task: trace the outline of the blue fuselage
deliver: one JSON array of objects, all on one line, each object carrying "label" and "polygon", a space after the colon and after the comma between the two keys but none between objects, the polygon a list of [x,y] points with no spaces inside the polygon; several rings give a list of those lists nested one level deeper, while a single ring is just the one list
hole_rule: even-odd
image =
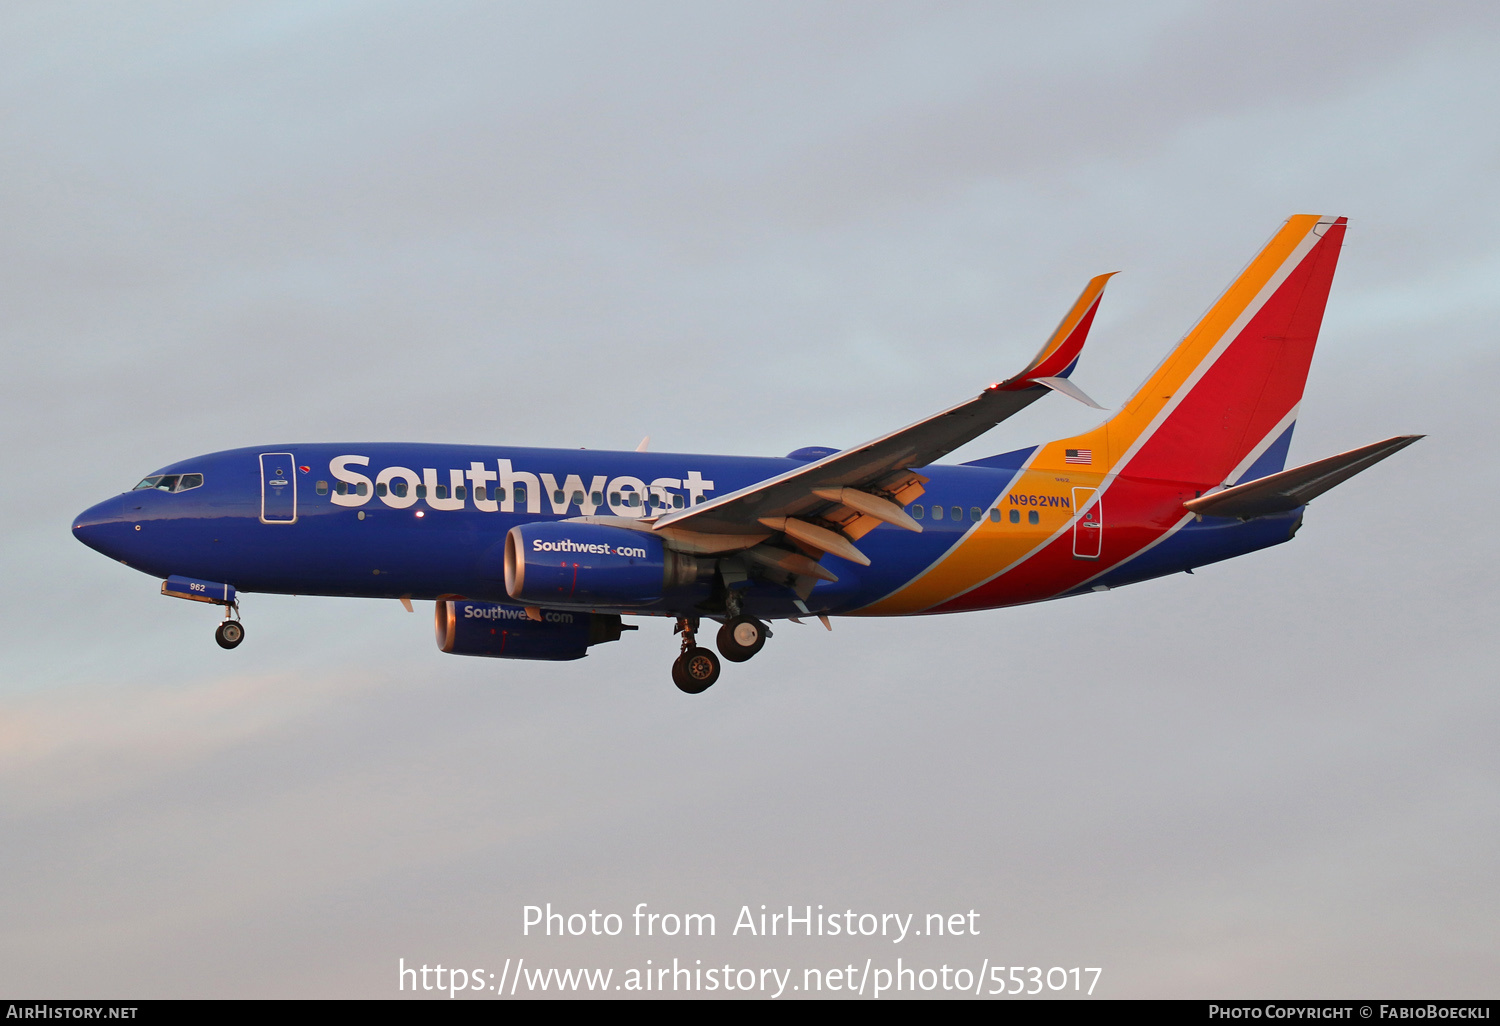
[{"label": "blue fuselage", "polygon": [[[174,575],[231,584],[240,591],[312,595],[428,599],[456,596],[508,603],[503,570],[505,537],[517,525],[584,516],[613,517],[623,523],[726,494],[802,465],[795,459],[423,444],[298,444],[219,452],[172,464],[152,477],[202,476],[202,484],[176,492],[144,487],[104,501],[77,517],[73,533],[89,546],[159,579]],[[942,509],[943,519],[925,516],[921,534],[882,525],[860,540],[868,568],[827,554],[821,561],[839,580],[818,583],[804,603],[813,613],[849,614],[890,594],[942,559],[997,504],[1032,450],[1026,448],[972,465],[927,467],[923,506]],[[1188,569],[1285,540],[1296,517],[1287,515],[1245,524],[1209,519],[1177,532],[1173,539],[1110,571],[1109,586]],[[745,612],[767,619],[799,615],[796,597],[787,587],[753,580],[742,590]],[[707,580],[678,590],[650,604],[615,612],[690,615],[708,598],[713,586]]]}]

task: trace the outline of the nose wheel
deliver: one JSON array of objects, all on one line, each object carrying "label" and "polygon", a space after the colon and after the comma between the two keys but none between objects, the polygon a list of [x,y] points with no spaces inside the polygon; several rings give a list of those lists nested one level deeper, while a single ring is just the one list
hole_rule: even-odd
[{"label": "nose wheel", "polygon": [[237,647],[243,640],[245,631],[242,623],[238,618],[238,602],[225,606],[225,618],[215,631],[215,638],[218,645],[222,648],[228,650]]},{"label": "nose wheel", "polygon": [[709,649],[696,644],[696,630],[698,623],[697,618],[679,618],[677,630],[683,636],[681,653],[672,666],[672,678],[678,689],[689,694],[699,694],[711,687],[717,680],[722,669],[718,657]]},{"label": "nose wheel", "polygon": [[241,643],[244,637],[244,629],[242,623],[237,620],[225,620],[216,628],[215,636],[217,644],[224,649],[233,649]]}]

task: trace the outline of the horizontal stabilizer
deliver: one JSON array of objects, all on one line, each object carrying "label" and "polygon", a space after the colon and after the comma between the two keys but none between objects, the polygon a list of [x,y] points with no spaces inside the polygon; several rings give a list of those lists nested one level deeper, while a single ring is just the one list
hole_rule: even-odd
[{"label": "horizontal stabilizer", "polygon": [[1197,514],[1246,520],[1295,509],[1419,439],[1423,434],[1395,437],[1299,467],[1187,501],[1183,506]]}]

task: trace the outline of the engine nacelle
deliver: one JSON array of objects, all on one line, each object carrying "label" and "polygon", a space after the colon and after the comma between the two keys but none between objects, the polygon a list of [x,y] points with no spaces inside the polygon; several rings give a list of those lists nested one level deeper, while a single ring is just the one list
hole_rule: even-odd
[{"label": "engine nacelle", "polygon": [[698,559],[665,548],[660,538],[645,532],[588,523],[543,522],[516,526],[507,535],[504,566],[506,590],[512,598],[530,605],[557,605],[579,607],[621,607],[644,606],[659,600],[668,589],[693,584],[698,577]]},{"label": "engine nacelle", "polygon": [[550,610],[540,611],[541,621],[530,619],[523,607],[464,600],[447,600],[436,602],[435,632],[440,650],[452,654],[506,658],[561,661],[582,658],[590,646],[619,639],[622,631],[636,628],[623,626],[618,615]]}]

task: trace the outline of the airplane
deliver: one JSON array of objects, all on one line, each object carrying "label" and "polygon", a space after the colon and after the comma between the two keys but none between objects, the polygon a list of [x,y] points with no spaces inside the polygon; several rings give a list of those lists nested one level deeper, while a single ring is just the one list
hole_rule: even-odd
[{"label": "airplane", "polygon": [[[446,654],[569,661],[634,629],[622,616],[669,618],[681,638],[671,677],[681,691],[698,695],[717,681],[724,661],[749,661],[772,635],[770,623],[847,616],[906,616],[988,609],[1092,593],[1195,568],[1289,541],[1314,498],[1424,436],[1398,436],[1288,470],[1284,466],[1348,219],[1298,215],[1289,218],[1134,395],[1100,425],[1082,434],[955,465],[935,462],[1045,396],[1056,392],[1099,408],[1071,379],[1110,274],[1093,277],[1026,369],[948,409],[850,449],[807,447],[777,458],[637,452],[430,444],[281,444],[221,451],[171,464],[78,516],[72,531],[83,544],[162,581],[161,594],[224,607],[215,640],[227,650],[244,640],[238,597],[245,593],[346,596],[434,602],[437,645]],[[715,652],[698,641],[704,619],[719,624]]]}]

